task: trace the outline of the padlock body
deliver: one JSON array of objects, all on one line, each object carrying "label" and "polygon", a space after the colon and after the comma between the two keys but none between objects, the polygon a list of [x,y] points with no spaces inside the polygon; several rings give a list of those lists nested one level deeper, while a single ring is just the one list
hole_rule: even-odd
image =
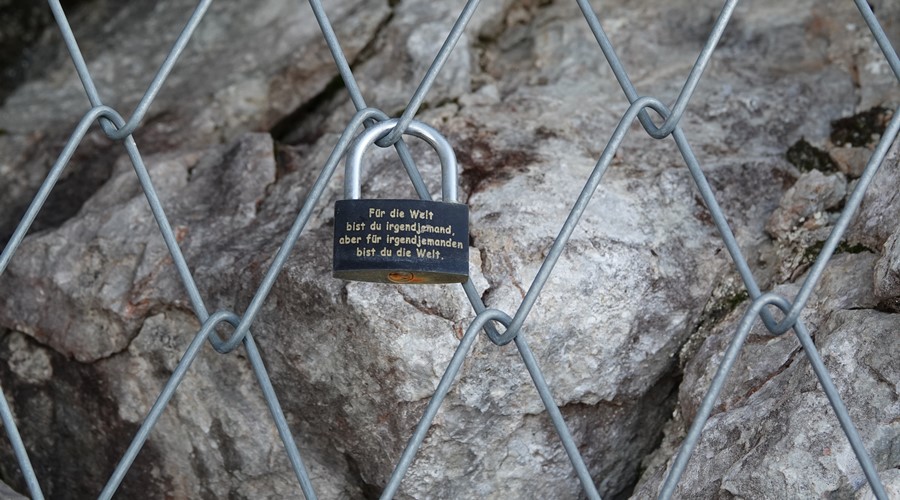
[{"label": "padlock body", "polygon": [[337,200],[334,212],[334,238],[333,271],[336,278],[359,281],[394,283],[465,283],[468,279],[468,206],[463,204],[406,199],[394,200],[378,199]]}]

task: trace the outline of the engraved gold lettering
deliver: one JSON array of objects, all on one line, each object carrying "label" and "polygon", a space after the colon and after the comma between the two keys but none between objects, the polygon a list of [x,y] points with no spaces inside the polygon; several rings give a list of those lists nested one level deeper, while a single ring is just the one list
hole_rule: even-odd
[{"label": "engraved gold lettering", "polygon": [[415,210],[411,209],[410,214],[411,218],[416,219],[428,220],[432,220],[434,215],[432,211],[428,210]]},{"label": "engraved gold lettering", "polygon": [[342,234],[338,235],[337,244],[348,249],[358,258],[413,258],[425,260],[441,260],[446,253],[441,250],[462,250],[466,248],[466,242],[457,239],[456,230],[452,224],[440,224],[440,217],[435,221],[435,211],[424,209],[398,208],[379,208],[371,207],[366,210],[367,216],[360,220],[345,223]]},{"label": "engraved gold lettering", "polygon": [[438,259],[440,258],[440,250],[431,250],[417,249],[416,251],[417,257],[421,258]]}]

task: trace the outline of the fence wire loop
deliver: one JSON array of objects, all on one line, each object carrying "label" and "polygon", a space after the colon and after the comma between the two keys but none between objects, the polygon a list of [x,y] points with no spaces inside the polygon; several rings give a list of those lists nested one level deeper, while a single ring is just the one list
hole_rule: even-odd
[{"label": "fence wire loop", "polygon": [[379,138],[375,140],[374,144],[381,148],[386,148],[393,147],[400,139],[404,135],[408,134],[408,124],[401,129],[401,126],[398,118],[397,122],[392,129],[382,134]]},{"label": "fence wire loop", "polygon": [[503,312],[503,316],[492,317],[491,320],[503,326],[505,330],[504,332],[498,332],[500,330],[486,331],[487,336],[491,342],[498,346],[503,346],[515,340],[518,332],[510,332],[508,329],[513,320]]},{"label": "fence wire loop", "polygon": [[[591,476],[523,332],[522,328],[618,149],[636,119],[652,139],[672,137],[751,299],[727,348],[687,434],[673,460],[659,491],[659,498],[670,499],[687,466],[720,393],[758,316],[775,336],[793,330],[877,499],[888,499],[875,467],[800,315],[900,130],[900,106],[895,112],[794,300],[760,289],[687,138],[680,123],[739,0],[726,0],[671,109],[656,97],[639,95],[588,0],[575,0],[629,104],[605,146],[538,271],[513,316],[486,306],[472,280],[461,286],[476,316],[469,324],[384,489],[380,498],[394,497],[481,330],[497,347],[514,343],[587,498],[600,499],[596,485],[604,482]],[[308,1],[356,112],[348,121],[243,314],[227,311],[209,313],[132,135],[137,130],[213,0],[199,1],[129,118],[103,103],[59,0],[47,0],[90,105],[69,138],[0,256],[0,278],[79,145],[95,120],[109,139],[122,142],[198,321],[202,323],[98,497],[112,498],[205,342],[224,355],[242,345],[302,493],[309,500],[317,496],[250,329],[343,158],[348,156],[346,181],[359,188],[359,169],[351,172],[350,155],[357,161],[366,140],[384,148],[393,145],[419,198],[432,199],[404,139],[404,134],[444,138],[436,130],[414,118],[478,7],[479,0],[467,0],[399,118],[390,118],[382,111],[367,104],[320,0]],[[45,498],[5,394],[0,389],[0,415],[28,491],[35,500]],[[900,81],[900,60],[866,0],[853,0],[896,78]],[[225,323],[235,328],[226,341],[214,329]],[[771,305],[784,313],[780,321],[775,320]],[[451,180],[442,178],[445,200]],[[439,151],[443,164],[452,151]],[[456,179],[452,179],[452,198],[456,199]],[[661,118],[661,123],[654,122],[650,110]]]},{"label": "fence wire loop", "polygon": [[[230,311],[220,311],[208,319],[206,323],[210,323],[210,319],[215,318],[214,324],[210,330],[208,339],[214,350],[221,354],[228,354],[241,344],[246,336],[248,332],[239,333],[235,330],[227,341],[223,341],[216,331],[215,328],[224,323],[230,324],[234,329],[240,324],[240,318],[234,313]],[[205,330],[206,324],[203,325]]]}]

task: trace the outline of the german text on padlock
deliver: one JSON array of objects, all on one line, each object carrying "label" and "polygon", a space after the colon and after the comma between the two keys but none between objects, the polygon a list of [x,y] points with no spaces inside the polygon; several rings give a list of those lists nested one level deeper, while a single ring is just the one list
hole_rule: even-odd
[{"label": "german text on padlock", "polygon": [[457,202],[458,167],[452,147],[436,130],[421,122],[412,121],[404,133],[424,139],[438,152],[442,167],[442,202],[407,199],[360,199],[360,168],[362,156],[368,146],[395,126],[399,120],[391,119],[376,124],[361,134],[348,151],[346,160],[345,199],[335,202],[333,271],[336,278],[359,281],[394,283],[465,283],[468,279],[468,207]]}]

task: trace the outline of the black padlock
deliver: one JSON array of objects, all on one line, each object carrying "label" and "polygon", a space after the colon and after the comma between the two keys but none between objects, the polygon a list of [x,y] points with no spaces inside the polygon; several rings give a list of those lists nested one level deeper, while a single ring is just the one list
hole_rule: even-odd
[{"label": "black padlock", "polygon": [[468,207],[457,202],[458,167],[454,152],[447,140],[431,127],[421,122],[412,121],[405,133],[425,140],[438,152],[442,166],[442,202],[407,199],[360,199],[360,167],[362,156],[369,145],[396,126],[398,119],[391,119],[376,124],[361,134],[347,152],[345,183],[345,199],[335,202],[333,272],[336,278],[360,281],[392,283],[463,283],[468,280]]}]

